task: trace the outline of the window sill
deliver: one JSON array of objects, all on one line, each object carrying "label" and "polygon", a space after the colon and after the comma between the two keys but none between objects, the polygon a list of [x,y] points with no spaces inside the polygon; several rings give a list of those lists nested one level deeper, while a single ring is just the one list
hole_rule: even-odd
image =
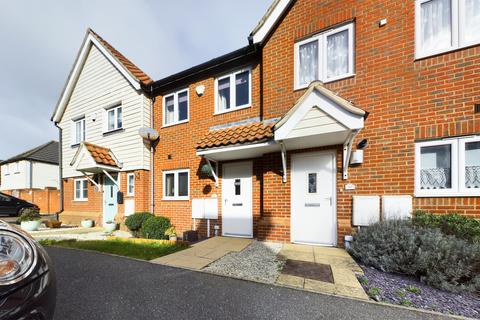
[{"label": "window sill", "polygon": [[[322,80],[313,80],[316,81],[320,81],[324,84],[330,83],[355,77],[356,75],[356,73],[349,73],[347,74],[333,78]],[[294,91],[297,91],[307,89],[310,85],[311,83],[307,85],[298,86],[294,86]]]},{"label": "window sill", "polygon": [[71,148],[76,148],[80,146],[80,143],[74,143],[76,144],[71,144]]},{"label": "window sill", "polygon": [[173,123],[168,124],[164,124],[163,123],[162,128],[166,128],[182,124],[190,122],[189,121],[189,119],[185,120]]},{"label": "window sill", "polygon": [[435,194],[435,193],[431,194],[427,194],[423,192],[419,193],[420,192],[415,192],[414,196],[417,198],[444,198],[449,197],[447,198],[466,197],[480,197],[480,189],[477,189],[477,192],[448,192],[440,194],[439,193]]},{"label": "window sill", "polygon": [[188,201],[190,200],[189,196],[185,197],[164,197],[163,196],[162,201]]},{"label": "window sill", "polygon": [[433,51],[425,53],[419,53],[415,52],[415,56],[414,61],[420,61],[426,59],[431,58],[445,54],[451,53],[453,52],[462,50],[477,46],[480,44],[480,42],[476,42],[478,43],[474,43],[466,44],[462,46],[446,48],[447,49]]},{"label": "window sill", "polygon": [[125,131],[125,129],[124,128],[121,128],[112,130],[104,132],[103,131],[103,136],[107,136],[113,134]]},{"label": "window sill", "polygon": [[88,200],[88,198],[84,199],[75,199],[72,201],[77,202],[87,202]]},{"label": "window sill", "polygon": [[213,114],[214,116],[219,115],[236,111],[244,109],[250,108],[253,106],[250,104],[248,105],[242,106],[233,108],[228,110],[221,111],[217,111]]},{"label": "window sill", "polygon": [[124,196],[129,197],[133,197],[136,195],[132,194],[128,194],[128,193]]}]

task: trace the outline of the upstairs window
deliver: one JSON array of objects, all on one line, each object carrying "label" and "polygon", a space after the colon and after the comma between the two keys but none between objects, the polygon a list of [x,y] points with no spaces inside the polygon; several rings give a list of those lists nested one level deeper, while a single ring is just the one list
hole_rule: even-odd
[{"label": "upstairs window", "polygon": [[475,44],[480,43],[480,0],[416,0],[415,17],[416,45],[416,57],[420,58]]},{"label": "upstairs window", "polygon": [[188,88],[165,96],[163,97],[164,114],[163,125],[165,126],[187,122],[189,119],[189,93]]},{"label": "upstairs window", "polygon": [[107,109],[106,110],[107,119],[106,124],[107,124],[105,132],[109,132],[121,129],[123,128],[123,119],[122,108],[121,106],[117,106]]},{"label": "upstairs window", "polygon": [[341,79],[353,75],[354,71],[354,26],[352,22],[348,24],[332,29],[326,31],[296,43],[295,46],[295,89],[299,89],[307,87],[312,81],[319,80],[326,82]]},{"label": "upstairs window", "polygon": [[216,79],[216,108],[215,113],[222,113],[232,111],[243,108],[251,107],[251,69],[247,69],[243,69]]},{"label": "upstairs window", "polygon": [[85,135],[86,131],[85,126],[85,119],[84,117],[73,121],[72,132],[72,145],[76,145],[82,143],[80,142],[85,141]]},{"label": "upstairs window", "polygon": [[415,192],[416,196],[457,196],[480,195],[480,137],[471,137],[467,138],[457,138],[442,140],[417,143],[415,155],[416,168],[415,179]]}]

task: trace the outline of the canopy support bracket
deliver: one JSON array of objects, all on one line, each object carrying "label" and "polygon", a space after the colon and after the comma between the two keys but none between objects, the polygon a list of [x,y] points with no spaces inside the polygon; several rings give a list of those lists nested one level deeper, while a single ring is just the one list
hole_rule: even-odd
[{"label": "canopy support bracket", "polygon": [[285,145],[282,140],[280,143],[281,152],[282,164],[283,171],[282,178],[282,182],[285,183],[287,182],[287,153]]},{"label": "canopy support bracket", "polygon": [[343,180],[347,180],[348,178],[348,170],[353,143],[355,138],[358,134],[360,130],[355,130],[351,132],[350,133],[345,142],[343,146]]},{"label": "canopy support bracket", "polygon": [[[218,182],[218,173],[216,172],[218,167],[218,162],[217,162],[206,157],[204,157],[207,163],[210,168],[212,174],[215,181],[215,187],[218,187],[219,183]],[[214,169],[211,162],[214,162],[216,164],[216,168]]]}]

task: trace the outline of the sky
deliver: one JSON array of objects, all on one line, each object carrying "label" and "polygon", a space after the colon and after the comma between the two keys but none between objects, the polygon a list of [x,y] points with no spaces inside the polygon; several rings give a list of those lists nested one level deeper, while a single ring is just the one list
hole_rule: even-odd
[{"label": "sky", "polygon": [[88,27],[90,27],[151,77],[156,80],[242,47],[248,44],[248,36],[273,0],[179,0],[173,1],[155,0],[0,0],[0,159],[5,159],[51,140],[58,140],[58,131],[50,119]]}]

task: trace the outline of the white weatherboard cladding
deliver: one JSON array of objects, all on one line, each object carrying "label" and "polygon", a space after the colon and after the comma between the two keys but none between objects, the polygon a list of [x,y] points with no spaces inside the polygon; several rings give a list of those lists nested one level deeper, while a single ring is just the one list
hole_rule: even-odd
[{"label": "white weatherboard cladding", "polygon": [[[149,148],[143,144],[143,140],[138,134],[138,129],[145,126],[150,126],[150,100],[134,88],[125,78],[96,47],[92,46],[71,96],[59,125],[62,129],[62,144],[63,176],[65,178],[83,175],[72,167],[70,163],[76,152],[78,147],[72,147],[72,120],[85,116],[86,122],[86,141],[91,143],[110,148],[117,158],[123,164],[122,171],[127,171],[141,169],[149,170],[150,158]],[[121,131],[104,135],[104,117],[103,113],[107,107],[112,106],[121,102],[123,117],[123,130]]]},{"label": "white weatherboard cladding", "polygon": [[[2,176],[1,178],[2,184],[0,190],[5,190],[28,189],[32,188],[43,189],[47,187],[58,188],[59,186],[58,165],[42,163],[33,161],[33,162],[22,160],[17,162],[18,164],[18,171],[14,172],[10,169],[8,175],[5,174],[5,167],[8,166],[13,167],[13,163],[7,164],[1,167]],[[32,183],[30,183],[31,169],[33,170],[32,179]]]},{"label": "white weatherboard cladding", "polygon": [[306,136],[336,132],[347,130],[347,128],[330,116],[328,115],[317,107],[312,107],[305,115],[287,135],[287,139]]}]

